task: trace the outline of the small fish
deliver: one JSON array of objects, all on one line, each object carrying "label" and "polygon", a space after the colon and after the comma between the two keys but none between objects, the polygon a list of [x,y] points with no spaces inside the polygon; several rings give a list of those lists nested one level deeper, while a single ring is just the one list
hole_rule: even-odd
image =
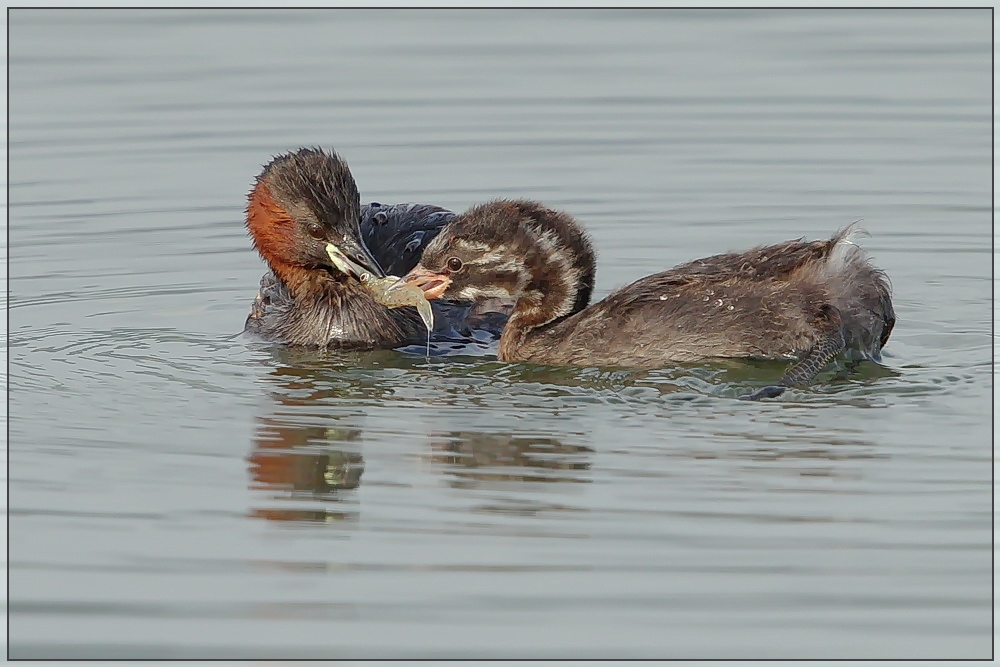
[{"label": "small fish", "polygon": [[423,291],[418,287],[412,284],[403,282],[398,276],[388,276],[378,279],[372,273],[364,273],[361,277],[361,281],[367,290],[372,294],[376,301],[389,308],[396,308],[404,306],[415,306],[429,334],[433,327],[433,314],[430,303],[425,297]]}]

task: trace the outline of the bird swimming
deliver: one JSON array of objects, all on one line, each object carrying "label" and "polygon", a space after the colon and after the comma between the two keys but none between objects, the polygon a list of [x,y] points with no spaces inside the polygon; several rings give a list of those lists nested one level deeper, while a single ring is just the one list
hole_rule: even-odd
[{"label": "bird swimming", "polygon": [[419,263],[405,278],[422,289],[429,298],[475,299],[510,298],[516,303],[500,339],[498,357],[501,361],[614,367],[653,368],[676,362],[695,362],[712,358],[740,358],[794,361],[777,386],[765,387],[744,398],[776,397],[789,386],[805,385],[837,355],[878,361],[895,323],[889,279],[854,241],[853,226],[823,241],[797,240],[699,259],[638,280],[590,306],[597,262],[589,237],[572,217],[527,200],[499,200],[473,207],[450,222],[424,249]]},{"label": "bird swimming", "polygon": [[[375,283],[388,273],[402,275],[416,264],[424,247],[456,215],[440,207],[423,204],[382,205],[375,202],[362,207],[356,183],[345,161],[333,151],[304,148],[277,156],[264,167],[248,195],[246,226],[256,249],[270,269],[261,279],[259,291],[246,321],[244,332],[265,340],[303,346],[339,348],[391,348],[423,342],[429,337],[425,319],[413,306],[387,308],[388,299],[377,300]],[[478,324],[470,304],[433,303],[434,338],[456,339]],[[394,305],[418,301],[396,298]]]}]

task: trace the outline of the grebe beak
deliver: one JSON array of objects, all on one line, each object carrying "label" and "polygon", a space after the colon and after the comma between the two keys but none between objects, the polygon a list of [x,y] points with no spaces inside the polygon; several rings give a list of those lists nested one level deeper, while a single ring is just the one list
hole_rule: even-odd
[{"label": "grebe beak", "polygon": [[[380,278],[383,274],[377,263],[363,246],[345,238],[343,243],[339,246],[329,243],[324,247],[334,267],[343,273],[351,275],[361,281],[365,276]],[[348,252],[355,257],[349,256]]]},{"label": "grebe beak", "polygon": [[418,287],[423,291],[425,298],[429,300],[441,298],[444,293],[452,282],[450,276],[446,274],[430,272],[419,265],[400,280]]}]

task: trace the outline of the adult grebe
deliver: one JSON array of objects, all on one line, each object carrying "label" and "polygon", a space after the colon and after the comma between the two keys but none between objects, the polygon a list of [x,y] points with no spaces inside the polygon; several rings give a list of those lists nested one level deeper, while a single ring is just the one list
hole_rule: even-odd
[{"label": "adult grebe", "polygon": [[[346,163],[336,153],[306,148],[275,157],[257,178],[248,198],[246,224],[254,245],[271,270],[262,277],[260,288],[245,324],[245,332],[264,339],[296,345],[344,348],[389,348],[426,341],[426,328],[413,306],[390,309],[377,302],[359,279],[366,274],[379,277],[387,273],[401,275],[415,266],[425,245],[456,215],[440,207],[417,204],[386,206],[374,203],[361,208],[358,190]],[[470,304],[434,303],[434,338],[452,339],[476,324],[470,317]]]}]

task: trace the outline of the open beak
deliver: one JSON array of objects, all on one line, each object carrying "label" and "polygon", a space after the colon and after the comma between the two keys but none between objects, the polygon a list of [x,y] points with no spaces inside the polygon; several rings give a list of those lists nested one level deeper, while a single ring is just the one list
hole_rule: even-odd
[{"label": "open beak", "polygon": [[328,242],[325,249],[333,265],[337,270],[361,280],[366,276],[383,277],[383,273],[376,262],[364,247],[346,238],[340,247]]},{"label": "open beak", "polygon": [[425,298],[429,300],[441,298],[444,293],[451,284],[451,278],[446,274],[434,273],[429,271],[418,265],[402,279],[407,283],[412,284],[418,287],[423,291]]}]

